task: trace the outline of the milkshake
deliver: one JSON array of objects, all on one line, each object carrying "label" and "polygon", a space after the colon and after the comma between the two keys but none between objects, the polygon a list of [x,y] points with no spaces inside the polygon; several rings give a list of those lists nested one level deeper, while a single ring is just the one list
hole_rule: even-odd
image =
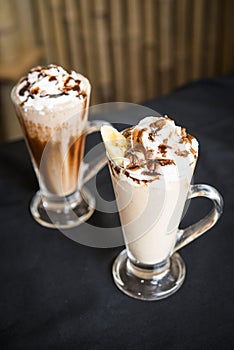
[{"label": "milkshake", "polygon": [[146,117],[136,125],[120,133],[116,130],[107,126],[102,128],[102,134],[109,159],[109,166],[117,203],[128,255],[131,261],[145,265],[154,265],[165,261],[172,253],[178,238],[178,229],[198,155],[198,143],[195,138],[188,134],[185,129],[175,125],[174,121],[167,117]]},{"label": "milkshake", "polygon": [[[81,163],[83,158],[85,138],[84,133],[87,121],[87,109],[89,105],[90,91],[91,88],[88,80],[80,74],[73,71],[67,71],[61,67],[56,65],[50,65],[46,67],[39,66],[30,70],[27,76],[23,77],[14,88],[11,96],[16,108],[17,114],[23,129],[35,170],[38,176],[42,192],[47,195],[58,196],[66,196],[75,192],[77,188],[78,179]],[[44,155],[42,160],[43,151]]]}]

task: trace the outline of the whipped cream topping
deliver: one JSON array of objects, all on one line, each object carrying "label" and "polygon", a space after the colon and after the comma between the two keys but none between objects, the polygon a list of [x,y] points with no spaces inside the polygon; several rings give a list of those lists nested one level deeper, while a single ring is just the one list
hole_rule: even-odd
[{"label": "whipped cream topping", "polygon": [[195,166],[198,154],[198,142],[194,137],[187,133],[185,128],[176,126],[174,121],[166,116],[164,117],[152,117],[143,118],[137,125],[122,132],[127,140],[127,147],[125,151],[123,167],[124,169],[124,174],[133,179],[149,182],[159,179],[162,175],[165,178],[175,179],[181,176],[188,176],[189,177]]},{"label": "whipped cream topping", "polygon": [[71,71],[67,71],[61,67],[56,65],[50,65],[46,67],[39,66],[34,68],[29,71],[28,75],[22,78],[17,85],[16,90],[16,94],[22,107],[25,108],[32,107],[37,110],[41,110],[45,107],[52,108],[57,105],[69,101],[73,101],[78,99],[83,101],[89,93],[90,85],[86,78],[72,70]]}]

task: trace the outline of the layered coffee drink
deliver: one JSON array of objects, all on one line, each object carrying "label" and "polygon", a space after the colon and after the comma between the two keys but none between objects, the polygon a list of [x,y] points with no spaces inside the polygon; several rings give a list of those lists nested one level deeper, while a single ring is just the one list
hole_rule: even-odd
[{"label": "layered coffee drink", "polygon": [[27,76],[23,77],[14,88],[12,92],[12,99],[15,105],[18,117],[22,126],[34,166],[37,173],[42,191],[45,195],[64,196],[69,195],[76,191],[81,163],[83,158],[85,138],[84,133],[87,120],[87,109],[89,105],[90,91],[91,87],[89,81],[82,75],[73,71],[68,71],[57,65],[50,65],[45,67],[39,66],[30,70]]},{"label": "layered coffee drink", "polygon": [[128,255],[131,261],[145,265],[151,265],[158,264],[168,259],[173,250],[178,239],[178,229],[198,155],[198,142],[194,137],[187,133],[185,129],[175,125],[174,121],[167,117],[152,117],[143,118],[137,125],[127,129],[120,133],[114,128],[107,126],[102,127],[102,136],[106,147],[110,171],[114,189]]}]

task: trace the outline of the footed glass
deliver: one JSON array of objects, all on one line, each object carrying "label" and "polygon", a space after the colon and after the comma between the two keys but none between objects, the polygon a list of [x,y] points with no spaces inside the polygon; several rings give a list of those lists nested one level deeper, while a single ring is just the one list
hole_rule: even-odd
[{"label": "footed glass", "polygon": [[[221,196],[217,190],[209,185],[201,184],[189,185],[194,167],[187,177],[180,178],[176,181],[165,183],[153,182],[146,186],[135,186],[128,181],[126,176],[119,176],[121,169],[109,158],[109,165],[113,186],[115,191],[126,248],[118,256],[114,262],[112,271],[115,284],[123,292],[129,296],[143,300],[159,300],[168,297],[177,291],[183,283],[186,271],[184,262],[177,251],[214,226],[222,213],[223,201]],[[182,230],[179,226],[186,201],[197,197],[205,197],[211,200],[213,204],[211,211],[202,219],[196,223]]]},{"label": "footed glass", "polygon": [[[87,121],[90,93],[91,87],[89,81],[84,77],[80,75],[84,87],[83,98],[76,98],[73,102],[64,100],[62,94],[57,97],[52,96],[52,100],[57,102],[50,103],[50,99],[48,98],[48,105],[44,104],[40,109],[37,104],[28,106],[24,105],[19,98],[21,92],[17,93],[17,84],[12,91],[11,96],[16,112],[24,133],[25,139],[35,172],[37,176],[40,188],[33,198],[30,207],[33,218],[42,225],[51,228],[59,228],[63,229],[75,227],[88,219],[93,213],[95,206],[95,199],[92,195],[83,185],[100,170],[106,163],[106,158],[104,153],[89,164],[84,163],[83,159],[86,136],[94,132],[100,131],[101,126],[108,123],[104,121]],[[51,79],[56,79],[52,75]]]}]

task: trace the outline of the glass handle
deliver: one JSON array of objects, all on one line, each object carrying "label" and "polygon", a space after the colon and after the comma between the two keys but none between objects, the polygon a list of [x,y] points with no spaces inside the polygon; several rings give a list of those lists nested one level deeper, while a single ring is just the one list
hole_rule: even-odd
[{"label": "glass handle", "polygon": [[204,218],[190,226],[184,229],[179,230],[179,236],[175,247],[174,252],[178,250],[194,240],[200,236],[214,226],[217,221],[222,213],[223,205],[223,198],[216,189],[209,185],[203,184],[198,184],[190,186],[190,190],[187,199],[199,197],[205,197],[209,199],[213,202],[213,207],[211,210]]},{"label": "glass handle", "polygon": [[[88,163],[83,162],[83,178],[82,183],[84,184],[87,182],[95,175],[105,166],[107,162],[106,154],[104,151],[104,153],[100,155]],[[85,134],[87,135],[100,131],[101,127],[104,125],[111,125],[111,124],[105,121],[100,120],[96,120],[94,121],[88,121],[87,123],[86,130]]]}]

